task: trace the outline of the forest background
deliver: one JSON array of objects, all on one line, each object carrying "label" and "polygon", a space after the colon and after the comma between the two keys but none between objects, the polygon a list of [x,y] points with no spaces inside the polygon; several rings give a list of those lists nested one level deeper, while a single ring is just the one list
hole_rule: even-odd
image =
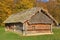
[{"label": "forest background", "polygon": [[34,7],[38,6],[36,7],[41,7],[47,10],[48,10],[48,11],[60,24],[60,0],[49,0],[45,1],[41,0],[0,0],[0,26],[4,25],[3,22],[5,20],[12,14],[17,13],[30,8]]}]

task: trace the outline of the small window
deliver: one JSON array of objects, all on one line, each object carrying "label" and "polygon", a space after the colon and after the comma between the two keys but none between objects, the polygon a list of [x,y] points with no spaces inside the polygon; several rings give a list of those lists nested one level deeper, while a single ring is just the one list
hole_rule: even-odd
[{"label": "small window", "polygon": [[42,14],[43,13],[47,13],[45,11],[41,9]]},{"label": "small window", "polygon": [[32,26],[32,29],[35,30],[35,26]]},{"label": "small window", "polygon": [[40,11],[36,12],[39,13],[39,12]]}]

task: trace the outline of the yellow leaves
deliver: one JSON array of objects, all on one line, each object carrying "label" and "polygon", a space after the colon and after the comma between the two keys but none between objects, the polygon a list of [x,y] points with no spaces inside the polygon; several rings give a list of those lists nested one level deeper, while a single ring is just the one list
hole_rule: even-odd
[{"label": "yellow leaves", "polygon": [[34,3],[33,5],[32,1],[28,0],[21,0],[20,3],[20,4],[26,6],[24,7],[29,8],[33,7]]},{"label": "yellow leaves", "polygon": [[7,2],[13,2],[15,0],[4,0]]},{"label": "yellow leaves", "polygon": [[56,20],[60,23],[60,0],[55,0],[57,1],[52,2],[54,1],[51,1],[47,3],[47,7],[49,11]]},{"label": "yellow leaves", "polygon": [[4,4],[0,2],[0,5],[4,5]]},{"label": "yellow leaves", "polygon": [[[32,8],[34,5],[32,1],[33,0],[20,0],[18,1],[16,0],[18,2],[15,4],[14,3],[15,0],[4,0],[3,2],[0,2],[0,5],[2,5],[2,7],[4,10],[5,11],[9,14],[10,14],[15,11],[18,11],[29,8]],[[15,7],[15,8],[14,9],[14,7]],[[12,10],[13,10],[13,11],[12,12]]]},{"label": "yellow leaves", "polygon": [[13,2],[15,0],[8,0]]},{"label": "yellow leaves", "polygon": [[[0,13],[2,14],[0,18],[3,20],[4,20],[13,13],[16,13],[21,11],[25,9],[32,8],[34,5],[32,1],[33,0],[3,0],[5,1],[1,0],[0,3],[0,10],[1,12]],[[15,2],[16,2],[16,3],[15,4]]]},{"label": "yellow leaves", "polygon": [[19,2],[27,4],[28,2],[29,4],[29,0],[22,0]]}]

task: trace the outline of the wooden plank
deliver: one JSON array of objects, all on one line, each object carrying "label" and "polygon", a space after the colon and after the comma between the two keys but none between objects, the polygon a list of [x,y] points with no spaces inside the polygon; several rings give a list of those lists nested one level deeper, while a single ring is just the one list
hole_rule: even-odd
[{"label": "wooden plank", "polygon": [[52,31],[52,23],[51,25],[51,33]]}]

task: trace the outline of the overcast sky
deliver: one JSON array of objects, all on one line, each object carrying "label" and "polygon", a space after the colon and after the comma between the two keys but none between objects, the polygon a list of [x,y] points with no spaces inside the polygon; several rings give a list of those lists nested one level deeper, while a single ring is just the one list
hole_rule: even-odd
[{"label": "overcast sky", "polygon": [[50,0],[41,0],[44,2],[48,2]]},{"label": "overcast sky", "polygon": [[[41,1],[46,2],[50,1],[48,0],[41,0]],[[39,2],[40,0],[36,0]]]}]

